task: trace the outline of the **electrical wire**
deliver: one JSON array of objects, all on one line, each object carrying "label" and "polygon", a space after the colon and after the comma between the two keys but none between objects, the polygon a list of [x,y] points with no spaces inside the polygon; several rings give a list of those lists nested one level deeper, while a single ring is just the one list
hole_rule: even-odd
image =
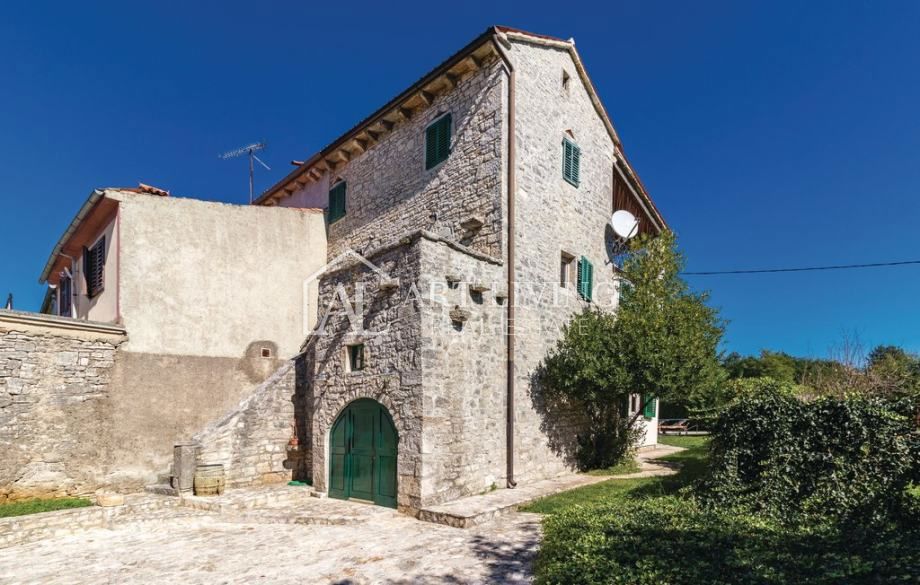
[{"label": "electrical wire", "polygon": [[761,269],[741,270],[711,271],[696,271],[682,272],[681,275],[688,276],[734,275],[747,274],[781,273],[792,272],[821,271],[831,270],[854,269],[911,265],[916,265],[920,264],[920,260],[873,263],[822,266],[787,268]]}]

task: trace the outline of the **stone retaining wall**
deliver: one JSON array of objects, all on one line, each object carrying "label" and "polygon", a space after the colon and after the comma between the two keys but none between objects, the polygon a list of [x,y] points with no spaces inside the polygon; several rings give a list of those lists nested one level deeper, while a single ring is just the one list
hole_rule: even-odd
[{"label": "stone retaining wall", "polygon": [[[303,395],[297,380],[302,380],[303,359],[297,358],[286,363],[241,401],[238,406],[194,437],[193,441],[199,445],[199,464],[223,464],[228,487],[240,487],[288,481],[292,479],[309,480],[310,439],[308,435],[309,425],[305,424],[303,415],[295,416],[295,412],[304,407]],[[296,450],[289,447],[289,441],[295,432],[299,440],[299,446]]]},{"label": "stone retaining wall", "polygon": [[92,528],[111,528],[115,522],[128,520],[147,521],[157,520],[161,515],[156,513],[166,510],[173,511],[183,503],[177,498],[160,497],[156,498],[146,497],[139,499],[135,502],[116,507],[102,507],[94,506],[4,518],[0,518],[0,549],[52,537],[73,534]]},{"label": "stone retaining wall", "polygon": [[[99,470],[104,466],[108,455],[101,447],[100,437],[106,435],[109,384],[114,366],[116,349],[124,338],[115,334],[56,328],[54,324],[39,327],[22,323],[12,324],[15,315],[6,313],[0,321],[0,501],[37,497],[54,497],[89,493],[100,483]],[[65,325],[72,325],[71,320],[66,320]]]}]

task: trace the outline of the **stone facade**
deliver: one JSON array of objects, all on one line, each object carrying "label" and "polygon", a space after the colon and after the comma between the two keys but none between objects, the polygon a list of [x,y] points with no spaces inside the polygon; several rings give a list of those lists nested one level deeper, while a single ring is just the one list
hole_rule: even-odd
[{"label": "stone facade", "polygon": [[[504,111],[505,77],[499,61],[493,56],[485,67],[460,79],[454,91],[437,97],[429,107],[399,124],[376,145],[337,168],[327,185],[341,179],[346,181],[347,213],[343,218],[330,225],[328,231],[328,256],[330,260],[349,249],[364,252],[381,247],[399,239],[409,230],[426,229],[436,233],[445,233],[475,250],[500,257],[503,245],[502,189],[503,179]],[[451,157],[431,170],[425,170],[425,127],[444,113],[452,114]],[[467,230],[461,224],[471,218],[477,218],[484,223],[478,230]],[[297,201],[300,193],[295,193],[290,200]]]},{"label": "stone facade", "polygon": [[[303,360],[299,358],[286,363],[242,400],[236,408],[195,436],[193,440],[199,447],[198,459],[200,464],[223,464],[227,487],[240,487],[288,481],[292,479],[309,480],[309,469],[303,465],[310,455],[309,437],[302,436],[310,427],[298,429],[295,413],[304,407],[304,397],[299,391],[298,380],[302,375]],[[294,448],[290,445],[291,437],[298,437],[299,444]]]},{"label": "stone facade", "polygon": [[[399,283],[398,289],[380,290],[381,275],[356,260],[349,269],[333,268],[321,277],[318,290],[320,312],[329,307],[340,289],[350,299],[359,287],[364,291],[364,330],[386,331],[385,335],[356,337],[341,306],[331,312],[325,328],[308,344],[306,373],[312,425],[312,471],[317,491],[325,491],[328,478],[327,444],[329,429],[347,403],[362,396],[375,399],[389,410],[399,431],[399,506],[410,511],[506,485],[508,207],[506,182],[510,73],[494,53],[481,68],[464,76],[454,89],[439,94],[371,146],[277,202],[281,205],[315,204],[335,180],[347,181],[346,215],[328,227],[328,258],[335,264],[347,250],[358,251]],[[518,482],[531,482],[573,470],[577,435],[585,423],[580,413],[563,405],[547,403],[537,381],[540,364],[573,314],[592,306],[616,311],[620,282],[609,252],[615,166],[621,153],[567,43],[516,35],[503,45],[515,70],[515,258],[516,302],[514,441],[515,474]],[[447,160],[428,172],[424,168],[425,126],[447,111],[453,115],[452,150]],[[594,300],[584,301],[575,291],[575,264],[583,256],[594,264]],[[562,177],[563,138],[576,143],[581,150],[579,185],[572,185]],[[347,345],[363,341],[368,351],[366,370],[349,373],[345,365]],[[568,284],[560,286],[562,256],[574,258]],[[650,422],[645,444],[654,443],[655,419]]]},{"label": "stone facade", "polygon": [[108,334],[56,333],[24,327],[17,331],[0,322],[0,501],[39,497],[51,497],[88,493],[104,481],[104,471],[110,458],[99,437],[107,431],[103,423],[110,406],[109,395],[116,350],[124,337]]},{"label": "stone facade", "polygon": [[[359,398],[373,398],[389,410],[399,438],[397,469],[399,488],[398,506],[403,509],[418,509],[422,502],[422,380],[420,348],[420,303],[413,289],[419,277],[421,249],[417,238],[413,243],[395,245],[367,255],[376,270],[359,261],[352,261],[324,275],[320,288],[320,306],[327,311],[327,317],[309,343],[307,373],[311,396],[312,448],[312,463],[314,486],[319,492],[327,489],[327,459],[329,430],[344,406]],[[356,343],[365,344],[365,369],[347,372],[346,359],[347,346]],[[356,291],[363,299],[365,311],[347,311],[343,303],[343,291],[349,302],[356,300]],[[383,278],[398,279],[398,288],[383,291],[380,285]],[[350,314],[361,315],[359,323],[351,319]]]},{"label": "stone facade", "polygon": [[[506,348],[507,285],[502,262],[498,259],[474,255],[441,242],[422,240],[422,272],[418,289],[426,291],[421,318],[423,336],[421,342],[424,416],[423,431],[423,490],[426,505],[484,492],[502,485],[505,476]],[[467,319],[459,324],[452,315],[459,307]]]}]

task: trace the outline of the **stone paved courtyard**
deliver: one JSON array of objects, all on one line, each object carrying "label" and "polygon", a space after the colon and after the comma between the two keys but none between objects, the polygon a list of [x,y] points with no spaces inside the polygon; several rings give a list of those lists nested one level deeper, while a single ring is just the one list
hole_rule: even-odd
[{"label": "stone paved courtyard", "polygon": [[[399,584],[446,583],[529,583],[530,569],[539,540],[539,515],[515,513],[469,530],[422,522],[386,509],[344,502],[316,501],[317,505],[331,504],[336,508],[330,518],[342,524],[274,523],[282,509],[271,509],[271,513],[223,514],[177,515],[144,522],[126,522],[111,529],[96,528],[0,550],[0,584],[78,584],[179,583],[183,585],[229,583],[327,583],[344,584],[388,583]],[[298,511],[295,516],[305,519],[318,517]]]}]

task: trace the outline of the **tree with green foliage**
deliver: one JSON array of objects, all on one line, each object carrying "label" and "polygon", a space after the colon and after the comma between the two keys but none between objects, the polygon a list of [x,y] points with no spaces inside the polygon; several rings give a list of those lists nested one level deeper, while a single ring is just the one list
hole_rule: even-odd
[{"label": "tree with green foliage", "polygon": [[[581,441],[582,467],[606,467],[616,462],[635,439],[633,429],[646,404],[653,399],[685,403],[696,394],[719,385],[725,375],[718,359],[718,348],[725,326],[716,309],[707,306],[708,294],[693,292],[679,275],[685,263],[672,232],[665,232],[656,238],[640,238],[633,244],[635,253],[624,263],[620,302],[615,315],[595,308],[578,315],[567,325],[557,345],[544,361],[541,377],[550,396],[567,401],[577,401],[590,420],[590,431]],[[630,419],[624,416],[629,394],[642,395],[642,405]]]},{"label": "tree with green foliage", "polygon": [[920,392],[920,357],[910,353],[897,346],[888,345],[875,347],[868,355],[866,370],[874,394],[896,397],[909,396],[917,396]]}]

